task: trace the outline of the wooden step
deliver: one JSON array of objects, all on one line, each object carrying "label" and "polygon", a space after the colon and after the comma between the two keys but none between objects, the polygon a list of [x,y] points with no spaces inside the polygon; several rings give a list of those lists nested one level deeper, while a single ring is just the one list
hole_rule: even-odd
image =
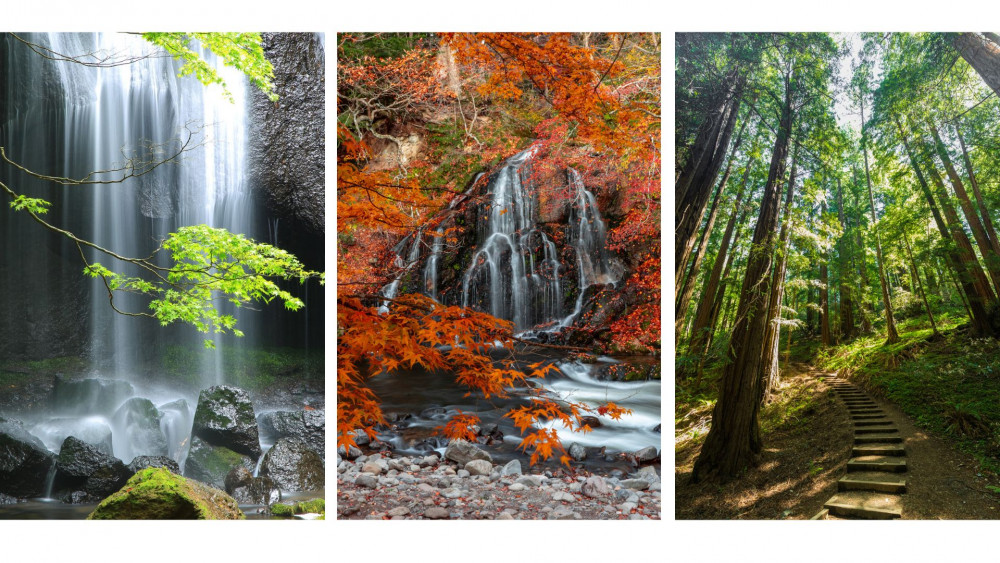
[{"label": "wooden step", "polygon": [[853,409],[849,408],[850,415],[867,414],[884,414],[883,410],[876,408],[855,408]]},{"label": "wooden step", "polygon": [[869,456],[863,456],[847,460],[847,472],[862,471],[881,471],[895,473],[899,473],[906,472],[907,468],[906,459],[902,459],[897,457],[890,457],[884,456],[873,455]]},{"label": "wooden step", "polygon": [[886,443],[900,443],[903,441],[901,436],[897,434],[893,435],[889,434],[867,434],[857,435],[854,436],[854,444],[868,444],[885,442]]},{"label": "wooden step", "polygon": [[893,519],[900,518],[902,511],[900,499],[897,495],[857,491],[839,492],[824,504],[824,508],[828,509],[832,515],[870,519]]},{"label": "wooden step", "polygon": [[883,444],[876,443],[876,444],[857,445],[852,448],[852,457],[865,456],[905,456],[905,451],[904,447],[897,444],[891,444],[887,443]]},{"label": "wooden step", "polygon": [[866,434],[891,433],[897,433],[899,428],[891,427],[861,427],[854,430],[855,435]]},{"label": "wooden step", "polygon": [[853,421],[878,419],[885,418],[886,415],[883,413],[878,414],[852,414],[851,418]]},{"label": "wooden step", "polygon": [[906,478],[900,475],[890,474],[882,472],[853,472],[838,480],[838,491],[870,491],[886,493],[902,494],[906,492]]},{"label": "wooden step", "polygon": [[852,423],[858,427],[869,427],[884,426],[888,426],[893,424],[893,422],[889,420],[857,420]]},{"label": "wooden step", "polygon": [[825,520],[829,514],[829,510],[825,508],[821,510],[817,513],[817,514],[811,517],[810,520]]}]

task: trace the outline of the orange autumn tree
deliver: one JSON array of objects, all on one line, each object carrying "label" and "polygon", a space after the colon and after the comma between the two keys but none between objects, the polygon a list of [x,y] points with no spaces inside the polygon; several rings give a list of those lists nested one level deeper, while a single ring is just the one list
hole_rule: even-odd
[{"label": "orange autumn tree", "polygon": [[[555,456],[565,464],[569,459],[554,429],[535,427],[547,420],[581,432],[589,430],[581,418],[587,414],[618,418],[629,411],[611,403],[594,407],[575,403],[559,403],[536,393],[525,379],[544,376],[555,367],[540,363],[519,370],[513,357],[516,340],[510,323],[478,311],[443,305],[421,294],[403,294],[387,300],[379,290],[401,272],[391,248],[403,238],[417,232],[454,241],[453,234],[434,232],[459,191],[454,182],[439,182],[435,163],[404,157],[405,122],[454,110],[466,131],[455,152],[478,155],[482,162],[514,152],[514,140],[490,135],[490,127],[476,121],[480,113],[524,112],[535,117],[534,133],[555,163],[569,154],[569,146],[587,144],[598,157],[586,166],[613,170],[627,192],[621,198],[644,207],[636,218],[656,220],[658,240],[659,62],[656,56],[656,74],[639,76],[624,63],[643,50],[633,38],[605,36],[601,47],[582,46],[567,35],[532,36],[517,34],[448,35],[436,48],[418,43],[399,56],[382,59],[363,57],[338,62],[338,446],[351,447],[359,429],[374,438],[374,427],[384,422],[378,399],[366,383],[370,377],[408,367],[449,371],[459,382],[484,398],[505,397],[514,389],[529,396],[524,404],[505,414],[523,434],[521,448],[530,453],[532,463]],[[474,438],[470,428],[480,421],[473,413],[459,413],[438,430],[450,438]],[[441,52],[449,48],[462,72],[461,91],[444,88]],[[645,226],[632,224],[627,232],[610,234],[609,241],[627,251],[630,244],[652,235]],[[378,156],[397,147],[396,167],[386,167]],[[655,266],[655,287],[658,294],[659,266]],[[358,39],[343,35],[340,44]],[[636,179],[653,174],[645,183]],[[642,275],[651,278],[653,267]]]}]

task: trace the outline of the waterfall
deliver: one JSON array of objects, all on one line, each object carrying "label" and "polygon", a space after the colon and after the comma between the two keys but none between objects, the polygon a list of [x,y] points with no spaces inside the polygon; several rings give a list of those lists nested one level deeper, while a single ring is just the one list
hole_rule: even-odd
[{"label": "waterfall", "polygon": [[396,256],[394,264],[400,271],[392,282],[383,287],[382,292],[383,297],[387,299],[379,309],[380,314],[384,314],[388,312],[389,302],[398,295],[400,283],[402,279],[409,270],[418,260],[420,253],[420,245],[423,234],[419,230],[414,234],[406,237],[401,241],[397,245],[394,249]]},{"label": "waterfall", "polygon": [[508,159],[490,182],[486,190],[491,197],[484,220],[478,226],[479,245],[463,278],[463,306],[485,310],[494,316],[513,321],[516,329],[525,330],[560,317],[562,313],[562,296],[559,271],[560,267],[556,245],[536,225],[537,205],[524,180],[525,169],[534,153],[534,149],[528,149]]},{"label": "waterfall", "polygon": [[424,271],[424,289],[426,294],[434,300],[438,300],[438,293],[437,289],[438,281],[438,263],[444,240],[444,235],[442,229],[438,228],[435,232],[431,249],[431,254],[427,260]]},{"label": "waterfall", "polygon": [[606,226],[601,216],[593,193],[587,190],[580,175],[574,168],[567,169],[570,186],[575,191],[575,198],[570,213],[570,222],[569,240],[575,249],[579,274],[578,293],[574,309],[569,315],[560,321],[556,328],[561,329],[573,323],[581,311],[586,290],[591,285],[617,283],[621,276],[621,267],[611,261],[607,250],[606,237]]},{"label": "waterfall", "polygon": [[594,196],[584,185],[579,173],[571,168],[567,170],[569,186],[575,195],[570,214],[567,240],[575,250],[579,275],[577,297],[574,310],[567,315],[563,313],[562,267],[556,245],[537,225],[537,203],[531,187],[524,179],[535,150],[529,149],[507,160],[488,185],[489,203],[485,211],[485,221],[479,221],[479,245],[463,278],[463,306],[478,308],[498,317],[513,321],[517,330],[523,330],[550,325],[548,330],[558,330],[571,324],[581,312],[585,290],[595,284],[617,283],[623,268],[607,253],[606,228]]},{"label": "waterfall", "polygon": [[[126,34],[30,34],[27,39],[60,53],[77,55],[91,53],[131,62],[102,68],[47,60],[8,39],[4,72],[6,85],[2,144],[12,159],[44,174],[77,178],[93,172],[151,160],[176,151],[191,129],[195,149],[145,175],[117,184],[58,187],[18,173],[5,178],[18,191],[53,201],[52,222],[124,256],[147,257],[168,234],[185,225],[205,224],[258,238],[255,226],[259,212],[250,196],[246,176],[246,79],[239,71],[217,65],[236,103],[226,100],[218,86],[206,87],[192,77],[177,78],[180,64],[165,56],[148,56],[155,49],[139,37]],[[153,355],[164,335],[160,327],[113,312],[102,281],[97,278],[87,286],[89,309],[83,314],[89,333],[89,354],[103,373],[130,380]],[[15,255],[25,240],[44,240],[39,228],[19,218],[10,218],[0,248],[5,256]],[[48,245],[55,255],[34,258],[53,262],[48,268],[72,268],[78,276],[82,266],[73,246],[64,240]],[[146,297],[118,293],[113,301],[120,310],[135,312],[148,312]],[[87,259],[129,276],[140,272],[95,251],[87,251]],[[253,322],[220,301],[221,313],[237,315],[240,328],[248,335],[240,345],[254,344]],[[203,368],[205,385],[222,382],[220,356],[214,355]],[[182,335],[189,345],[199,345],[203,336],[189,330]],[[115,174],[98,174],[96,180],[111,180]],[[202,53],[209,63],[216,62],[213,54]],[[9,288],[16,281],[0,279]],[[225,338],[225,343],[232,346],[237,340]]]}]

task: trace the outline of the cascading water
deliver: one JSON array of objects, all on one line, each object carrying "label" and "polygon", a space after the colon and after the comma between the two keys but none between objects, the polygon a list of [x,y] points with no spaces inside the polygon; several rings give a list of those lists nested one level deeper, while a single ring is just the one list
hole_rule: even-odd
[{"label": "cascading water", "polygon": [[418,230],[415,234],[400,241],[394,249],[396,256],[394,263],[395,267],[401,271],[391,283],[387,284],[382,290],[382,295],[387,299],[379,309],[379,312],[383,314],[387,312],[391,300],[397,296],[402,279],[409,269],[415,265],[420,254],[421,246],[422,233]]},{"label": "cascading water", "polygon": [[593,193],[587,190],[580,175],[576,170],[569,168],[567,172],[571,186],[576,194],[570,215],[570,234],[569,239],[576,251],[579,275],[578,292],[574,310],[554,328],[559,329],[564,328],[574,322],[580,313],[583,303],[586,289],[592,285],[617,283],[621,276],[621,267],[609,257],[606,240],[606,226],[602,218]]},{"label": "cascading water", "polygon": [[438,228],[433,236],[433,240],[431,248],[431,253],[425,265],[423,276],[425,293],[434,300],[438,300],[438,292],[439,260],[444,242],[444,237],[442,229]]},{"label": "cascading water", "polygon": [[[178,78],[179,63],[165,56],[148,56],[154,48],[135,36],[120,34],[29,34],[26,39],[61,53],[106,55],[128,64],[100,67],[48,60],[8,39],[1,68],[4,80],[2,145],[10,159],[42,174],[79,179],[95,171],[132,167],[141,172],[154,161],[177,152],[191,130],[193,146],[177,160],[123,183],[61,187],[9,169],[2,180],[22,193],[54,202],[48,219],[75,234],[125,256],[147,257],[169,233],[185,225],[207,224],[258,239],[261,213],[250,194],[246,174],[246,78],[238,71],[217,65],[234,101],[190,78]],[[35,311],[41,316],[65,309],[90,337],[86,350],[94,373],[103,376],[63,388],[63,400],[57,396],[51,411],[30,422],[30,430],[55,452],[70,434],[106,450],[127,463],[137,455],[166,455],[184,465],[198,389],[224,382],[220,354],[208,355],[196,385],[183,391],[142,388],[135,376],[146,370],[168,337],[196,351],[203,336],[190,329],[167,329],[113,312],[101,280],[81,284],[81,291],[65,290],[83,278],[78,249],[65,239],[45,232],[23,216],[0,215],[0,254],[7,262],[0,272],[0,283],[6,288],[20,287],[58,271],[70,282],[43,296]],[[254,346],[257,320],[219,302],[220,313],[236,315],[245,339],[214,336],[220,346]],[[146,301],[134,295],[115,295],[114,306],[123,311],[146,312]],[[87,259],[128,275],[140,274],[103,254],[86,249]],[[9,300],[3,301],[5,322],[31,314]],[[115,179],[121,173],[99,173],[90,177],[101,182]],[[37,251],[24,252],[25,240],[37,245]],[[202,57],[214,64],[214,56],[206,52]]]},{"label": "cascading water", "polygon": [[537,208],[535,200],[524,180],[525,175],[522,171],[528,164],[535,151],[528,149],[508,159],[487,187],[491,198],[484,221],[479,224],[479,246],[463,278],[462,305],[487,311],[494,316],[512,321],[518,330],[525,330],[562,316],[562,293],[560,285],[560,264],[556,247],[546,234],[536,227]]}]

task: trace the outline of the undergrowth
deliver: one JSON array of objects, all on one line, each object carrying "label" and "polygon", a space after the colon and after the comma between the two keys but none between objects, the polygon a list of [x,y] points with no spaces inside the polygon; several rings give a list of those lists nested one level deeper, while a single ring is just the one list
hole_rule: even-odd
[{"label": "undergrowth", "polygon": [[1000,378],[1000,342],[991,338],[975,338],[962,326],[965,318],[944,316],[938,322],[938,328],[945,338],[940,340],[931,339],[932,331],[925,323],[915,319],[899,326],[900,342],[886,345],[884,333],[860,337],[843,345],[820,351],[817,355],[817,365],[826,370],[837,371],[875,395],[883,397],[895,403],[922,428],[954,440],[959,449],[973,455],[985,471],[1000,474]]}]

